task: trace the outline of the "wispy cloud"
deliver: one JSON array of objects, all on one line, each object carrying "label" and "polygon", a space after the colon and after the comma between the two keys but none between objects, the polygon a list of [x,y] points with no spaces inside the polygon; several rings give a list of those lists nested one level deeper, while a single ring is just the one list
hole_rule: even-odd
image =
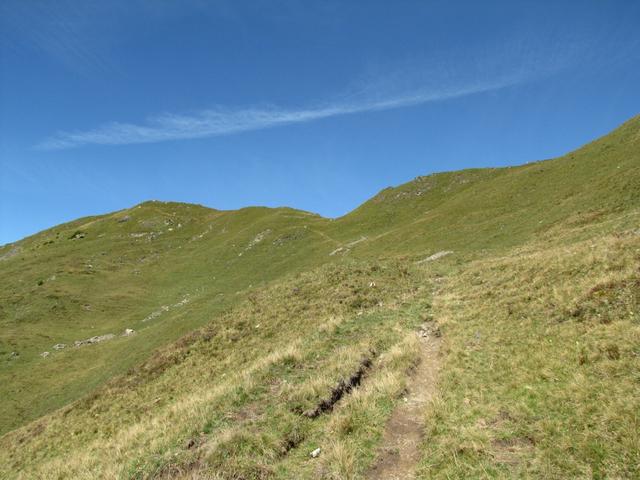
[{"label": "wispy cloud", "polygon": [[[124,145],[221,136],[342,116],[421,105],[499,89],[537,79],[575,65],[602,65],[628,61],[639,56],[637,40],[629,40],[622,29],[618,39],[593,35],[590,21],[585,21],[583,28],[573,27],[568,34],[564,28],[553,34],[553,30],[541,33],[537,24],[518,36],[495,40],[491,43],[427,49],[426,58],[409,58],[401,65],[382,65],[359,84],[351,94],[300,107],[255,105],[235,108],[215,106],[181,114],[166,113],[130,122],[117,121],[95,126],[83,126],[74,131],[59,131],[35,146],[40,150],[57,150],[92,145]],[[0,41],[8,42],[14,34],[16,44],[28,43],[75,70],[119,70],[108,54],[112,46],[137,29],[132,26],[141,18],[163,21],[198,10],[198,14],[207,14],[206,2],[190,1],[190,8],[184,8],[184,1],[177,4],[147,0],[131,0],[124,2],[82,2],[64,0],[53,5],[45,1],[24,2],[19,0],[5,0],[0,6],[0,17],[4,28],[0,28]],[[296,6],[289,12],[292,22],[299,22],[301,13]],[[336,12],[312,15],[314,21],[319,17],[335,20]],[[234,9],[219,8],[216,3],[215,15]],[[285,10],[278,4],[277,10],[280,21]],[[324,2],[322,8],[334,8]]]},{"label": "wispy cloud", "polygon": [[125,145],[222,136],[349,115],[409,107],[457,98],[474,94],[493,91],[543,78],[568,68],[585,59],[585,55],[595,55],[599,50],[580,37],[560,42],[551,49],[526,39],[506,45],[479,47],[470,52],[455,50],[438,52],[428,58],[412,58],[388,68],[371,72],[357,84],[352,85],[350,92],[326,102],[300,108],[272,106],[254,106],[238,108],[216,107],[204,109],[187,114],[166,113],[149,117],[138,123],[112,122],[91,129],[58,132],[35,147],[42,150],[59,150],[91,145]]},{"label": "wispy cloud", "polygon": [[56,150],[91,145],[118,145],[152,143],[173,140],[202,138],[227,135],[353,114],[394,109],[450,99],[472,94],[500,89],[519,82],[518,76],[512,76],[489,82],[451,87],[420,89],[386,97],[380,94],[371,95],[367,98],[362,95],[353,95],[340,101],[309,108],[291,109],[272,107],[230,109],[220,107],[203,110],[189,115],[164,114],[148,118],[145,122],[139,124],[112,122],[87,131],[60,132],[40,143],[36,148],[46,150]]}]

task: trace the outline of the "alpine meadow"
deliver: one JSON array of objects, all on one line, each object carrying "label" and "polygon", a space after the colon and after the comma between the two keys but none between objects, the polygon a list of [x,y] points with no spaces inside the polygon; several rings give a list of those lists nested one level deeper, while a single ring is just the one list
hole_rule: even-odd
[{"label": "alpine meadow", "polygon": [[304,0],[0,0],[0,480],[640,480],[640,0]]},{"label": "alpine meadow", "polygon": [[640,117],[633,118],[609,134],[563,157],[513,167],[465,170],[419,177],[399,187],[387,188],[347,215],[333,219],[290,208],[250,208],[222,211],[189,204],[152,201],[106,215],[78,219],[2,247],[0,251],[0,389],[0,477],[5,478],[266,479],[451,478],[639,478],[640,467]]}]

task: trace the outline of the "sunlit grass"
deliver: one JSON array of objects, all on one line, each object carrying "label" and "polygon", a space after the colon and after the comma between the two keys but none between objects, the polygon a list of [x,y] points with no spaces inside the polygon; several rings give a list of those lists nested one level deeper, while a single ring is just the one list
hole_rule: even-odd
[{"label": "sunlit grass", "polygon": [[[424,411],[427,428],[418,474],[423,478],[631,478],[638,477],[640,372],[640,120],[635,118],[610,135],[560,159],[504,169],[473,170],[433,175],[384,191],[347,216],[334,220],[291,209],[250,208],[227,213],[183,204],[152,202],[121,212],[62,225],[0,249],[0,433],[0,477],[5,478],[80,478],[363,479],[378,451],[384,427],[410,377],[406,374],[420,355],[415,333],[424,321],[436,321],[444,337],[437,400]],[[306,415],[358,370],[366,359],[368,367],[363,381],[315,418]],[[98,345],[72,347],[74,341],[109,333],[117,336]],[[454,251],[436,261],[420,262],[439,251]],[[134,328],[135,335],[121,336],[126,328]],[[56,343],[69,345],[53,352]]]}]

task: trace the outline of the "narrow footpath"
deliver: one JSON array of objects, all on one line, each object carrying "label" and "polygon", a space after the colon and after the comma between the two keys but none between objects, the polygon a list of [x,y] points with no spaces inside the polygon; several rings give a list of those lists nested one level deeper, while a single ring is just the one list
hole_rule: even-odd
[{"label": "narrow footpath", "polygon": [[424,424],[425,410],[436,392],[436,385],[439,366],[439,350],[441,341],[439,337],[439,332],[430,325],[425,325],[419,333],[422,346],[419,362],[416,367],[411,373],[408,383],[408,390],[400,404],[393,413],[386,427],[378,457],[369,473],[364,477],[370,480],[409,480],[415,478],[415,471],[421,456],[421,451],[420,447],[424,440]]}]

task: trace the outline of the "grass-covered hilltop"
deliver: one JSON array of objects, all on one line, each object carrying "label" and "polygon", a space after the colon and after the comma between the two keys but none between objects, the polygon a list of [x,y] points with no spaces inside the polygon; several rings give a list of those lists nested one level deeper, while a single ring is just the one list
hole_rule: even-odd
[{"label": "grass-covered hilltop", "polygon": [[235,211],[220,211],[190,204],[150,202],[110,214],[76,220],[0,248],[0,478],[43,479],[379,479],[406,478],[640,478],[640,116],[606,136],[560,158],[507,168],[469,170],[429,175],[383,191],[347,215],[334,220],[291,208],[247,208]]}]

